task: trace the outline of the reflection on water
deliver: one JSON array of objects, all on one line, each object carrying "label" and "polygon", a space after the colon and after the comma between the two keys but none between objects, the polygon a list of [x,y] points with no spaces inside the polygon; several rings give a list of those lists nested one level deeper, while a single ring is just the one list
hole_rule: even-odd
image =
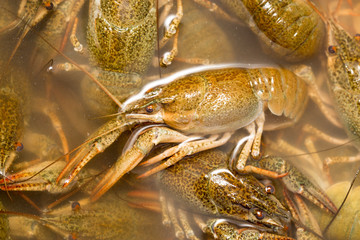
[{"label": "reflection on water", "polygon": [[[87,48],[87,39],[86,34],[89,3],[87,1],[77,14],[78,18],[76,36],[85,49],[82,54],[73,50],[69,37],[74,22],[71,14],[65,10],[77,8],[76,1],[65,0],[49,12],[40,23],[36,24],[27,34],[10,63],[8,60],[28,20],[24,15],[16,17],[21,1],[2,0],[0,4],[0,51],[2,80],[9,74],[14,77],[22,74],[27,76],[19,82],[10,86],[1,81],[1,95],[5,91],[15,92],[23,99],[27,99],[25,109],[17,120],[24,130],[17,134],[11,141],[15,144],[21,143],[25,146],[22,151],[10,154],[9,158],[14,160],[11,166],[1,166],[8,176],[22,170],[35,169],[33,173],[42,170],[44,161],[65,160],[64,154],[78,146],[111,117],[90,108],[93,97],[103,92],[99,89],[83,91],[82,82],[93,81],[75,66],[73,71],[66,71],[56,66],[69,62],[59,51],[94,75],[98,72]],[[184,14],[179,28],[178,53],[172,64],[165,68],[159,68],[158,58],[173,47],[174,40],[172,39],[155,51],[149,67],[141,77],[131,77],[131,88],[139,82],[143,85],[155,79],[165,78],[179,71],[197,66],[198,62],[209,64],[230,64],[278,66],[290,67],[289,63],[277,57],[265,53],[260,41],[245,24],[240,24],[238,20],[229,20],[225,17],[217,16],[190,0],[183,0]],[[300,168],[322,187],[327,188],[340,181],[351,181],[360,162],[331,164],[327,172],[322,163],[329,157],[344,156],[353,156],[359,153],[349,142],[339,147],[340,142],[330,143],[317,137],[313,128],[306,132],[310,125],[333,137],[347,139],[345,131],[331,124],[314,103],[310,100],[304,114],[296,124],[288,128],[265,132],[263,136],[264,144],[264,155],[273,154],[280,155]],[[108,216],[110,212],[116,214],[116,224],[112,225],[110,221],[93,224],[104,225],[104,234],[93,236],[84,232],[84,226],[64,229],[33,227],[21,231],[42,235],[43,239],[55,230],[59,239],[69,236],[81,239],[130,239],[128,232],[136,231],[139,235],[132,235],[134,239],[147,238],[149,229],[143,227],[151,222],[156,225],[151,234],[160,239],[174,239],[173,229],[162,225],[159,202],[148,204],[148,198],[134,204],[125,192],[117,193],[116,188],[124,188],[156,191],[153,177],[139,181],[133,176],[143,172],[143,167],[138,167],[122,181],[113,187],[97,206],[88,202],[89,209],[94,208],[95,215],[104,210],[100,217]],[[31,187],[38,188],[39,192],[1,192],[1,199],[6,209],[12,211],[33,214],[54,222],[54,214],[50,216],[44,210],[55,201],[62,198],[63,194],[49,194],[49,183],[54,183],[59,172],[55,172],[45,176],[41,186],[35,186],[35,178],[31,180]],[[122,147],[126,142],[131,133],[126,131],[112,146],[88,163],[86,168],[92,176],[80,190],[74,188],[76,192],[59,205],[66,206],[71,202],[86,199],[95,185],[101,178],[100,174],[113,164],[122,152]],[[312,66],[324,101],[331,106],[332,100],[328,93],[325,50],[325,42],[318,54],[312,58],[301,63]],[[360,32],[359,17],[348,13],[360,11],[360,1],[352,0],[352,11],[347,2],[342,3],[337,13],[339,22],[351,35]],[[334,11],[338,1],[319,1],[315,3],[326,13]],[[9,222],[11,232],[20,225],[26,226],[24,218],[12,216]],[[159,7],[159,39],[163,37],[162,13],[168,11],[160,0]],[[120,228],[119,233],[106,238],[107,230]],[[176,13],[176,3],[173,4],[166,16]],[[13,239],[22,239],[29,234],[13,234]],[[64,10],[65,15],[54,21],[55,13],[59,13]],[[28,90],[27,95],[14,91],[24,87]],[[110,205],[97,207],[108,199],[112,200]],[[268,122],[280,121],[267,115]],[[22,195],[34,202],[36,207],[30,204]],[[66,216],[70,212],[75,214],[76,210],[66,210]],[[64,31],[55,34],[54,29]],[[2,229],[6,229],[7,223],[3,223]],[[115,198],[120,205],[113,204]],[[130,90],[126,88],[125,93],[130,94]],[[119,209],[126,209],[123,215]],[[9,188],[13,180],[8,180]],[[110,110],[116,113],[117,107]],[[319,154],[306,154],[315,151]],[[229,143],[223,150],[230,148]],[[55,69],[48,72],[50,66]],[[52,40],[50,36],[58,36]],[[1,149],[1,155],[6,150]]]}]

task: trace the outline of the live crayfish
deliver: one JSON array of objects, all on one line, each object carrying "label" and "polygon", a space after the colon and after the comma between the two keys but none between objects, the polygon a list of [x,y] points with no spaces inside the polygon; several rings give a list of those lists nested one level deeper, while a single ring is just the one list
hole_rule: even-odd
[{"label": "live crayfish", "polygon": [[[0,163],[2,179],[1,180],[1,190],[7,190],[5,186],[15,183],[7,177],[9,173],[8,169],[14,170],[12,163],[17,157],[16,151],[21,151],[24,147],[22,142],[26,142],[25,150],[33,154],[43,160],[47,158],[53,158],[61,156],[63,153],[68,151],[67,141],[62,130],[61,122],[55,113],[56,105],[47,101],[40,96],[34,97],[36,91],[31,88],[29,72],[26,65],[18,63],[19,59],[15,57],[11,62],[12,54],[10,57],[2,51],[3,55],[0,62],[1,66],[0,83],[1,106],[0,117],[1,126],[0,130],[1,134],[0,141],[1,148],[0,153]],[[49,137],[32,130],[29,122],[34,113],[41,113],[49,118],[52,125],[56,130],[63,144],[63,152]],[[22,159],[20,159],[20,165],[23,164]],[[42,184],[49,184],[46,180]],[[31,142],[37,139],[37,142]],[[24,166],[19,168],[24,169]],[[21,57],[27,56],[25,54]]]},{"label": "live crayfish", "polygon": [[[101,2],[97,1],[89,1],[89,8],[87,37],[88,41],[86,54],[91,56],[91,61],[96,67],[85,67],[86,70],[90,69],[93,80],[85,79],[82,85],[85,102],[92,108],[101,113],[113,113],[117,102],[122,101],[136,91],[137,88],[142,85],[142,78],[144,73],[147,69],[154,53],[157,33],[156,24],[156,11],[155,4],[152,0],[146,1],[119,1],[115,0]],[[73,29],[70,39],[76,51],[83,52],[83,47],[76,36],[77,19],[76,15],[80,10],[83,5],[85,0],[78,1],[66,0],[67,1],[60,0],[59,5],[49,17],[42,28],[42,32],[37,33],[40,39],[37,42],[37,47],[42,50],[41,54],[48,53],[51,48],[61,55],[69,33],[65,33],[64,39],[61,45],[59,43],[67,25],[69,30],[72,24]],[[65,63],[61,64],[57,64],[57,69],[68,71],[78,69],[79,65],[74,66],[70,63]],[[53,6],[58,5],[54,1],[45,1]],[[27,24],[26,28],[32,28],[33,24]],[[25,3],[30,4],[34,0]],[[97,84],[92,81],[96,79]],[[51,70],[55,67],[51,65]],[[99,89],[99,84],[102,89]]]},{"label": "live crayfish", "polygon": [[[351,36],[338,22],[333,16],[327,19],[328,34],[327,41],[327,49],[326,53],[327,57],[327,67],[328,79],[327,83],[331,97],[333,98],[337,112],[345,131],[350,139],[342,139],[329,136],[311,126],[307,126],[303,129],[314,134],[312,135],[319,137],[328,142],[339,144],[344,144],[350,140],[355,147],[359,149],[360,124],[359,107],[359,86],[358,82],[360,75],[359,69],[360,63],[360,46],[359,42],[355,36]],[[327,157],[323,164],[327,171],[329,164],[343,162],[351,162],[360,160],[358,156],[348,157],[350,156],[338,156],[334,157]]]},{"label": "live crayfish", "polygon": [[[129,126],[124,127],[126,128],[130,128],[134,129],[135,128],[131,125]],[[129,119],[121,119],[123,120],[119,120],[122,121],[129,121]],[[91,145],[92,142],[91,141],[94,141],[94,139],[92,139],[90,142]],[[182,141],[185,139],[190,139],[188,138],[183,138]],[[102,148],[100,145],[100,150]],[[147,131],[149,130],[145,130],[143,131]],[[107,131],[103,131],[106,132],[107,134]],[[155,132],[156,133],[154,130],[153,134]],[[139,122],[141,122],[140,120]],[[131,122],[130,124],[132,124]],[[117,132],[116,134],[118,134]],[[96,135],[95,133],[94,135]],[[99,146],[98,144],[97,146]]]},{"label": "live crayfish", "polygon": [[279,232],[289,220],[289,213],[274,196],[270,195],[266,192],[265,187],[252,176],[248,175],[240,176],[233,173],[228,169],[227,162],[228,158],[226,154],[218,150],[209,150],[188,157],[171,167],[159,173],[159,182],[163,190],[175,199],[181,199],[180,201],[184,206],[197,212],[211,214],[216,217],[240,220],[244,220],[259,224],[264,224],[275,230],[279,227]]},{"label": "live crayfish", "polygon": [[[355,38],[351,36],[338,24],[333,20],[329,20],[329,25],[330,29],[328,39],[328,59],[329,87],[336,102],[336,106],[349,137],[354,138],[358,138],[360,134],[359,97],[358,99],[359,91],[359,86],[358,81],[360,77],[359,67],[360,65],[360,44]],[[358,146],[358,140],[356,140],[356,145]]]},{"label": "live crayfish", "polygon": [[[317,212],[326,212],[328,216],[333,215],[339,211],[332,201],[333,196],[329,197],[326,193],[298,169],[294,166],[280,157],[270,156],[266,156],[258,160],[253,160],[248,163],[252,166],[255,166],[265,170],[270,170],[280,174],[286,172],[289,174],[284,177],[279,179],[272,179],[272,183],[276,183],[277,192],[276,196],[283,201],[291,212],[294,223],[297,227],[296,234],[297,239],[322,239],[323,234],[319,226],[321,222],[317,222],[311,211],[310,212],[309,207],[316,208],[311,206],[307,207],[307,204],[302,200],[305,199],[316,205]],[[262,179],[264,177],[259,175]],[[298,225],[300,221],[302,224]]]},{"label": "live crayfish", "polygon": [[[136,166],[154,146],[162,142],[176,142],[191,141],[191,137],[183,134],[195,133],[203,135],[225,133],[219,140],[217,135],[213,135],[207,139],[180,144],[177,149],[170,154],[160,156],[160,160],[174,154],[170,161],[170,165],[179,160],[184,156],[221,145],[227,142],[233,131],[245,127],[250,134],[247,143],[240,155],[237,168],[240,172],[246,170],[246,160],[250,153],[257,158],[260,152],[260,140],[264,125],[265,116],[264,111],[266,105],[273,114],[280,116],[284,115],[294,122],[300,117],[306,105],[307,99],[307,87],[304,81],[288,70],[272,68],[257,68],[251,69],[219,66],[188,74],[181,72],[164,81],[157,82],[125,102],[119,116],[100,128],[78,152],[61,173],[58,180],[69,173],[66,182],[70,183],[72,179],[91,158],[108,147],[124,130],[132,128],[135,124],[145,122],[164,123],[177,130],[161,127],[154,127],[143,131],[132,146],[124,153],[99,184],[93,193],[93,200],[98,198],[126,173]],[[166,162],[150,174],[165,168],[169,163]]]},{"label": "live crayfish", "polygon": [[[155,176],[160,186],[160,200],[162,204],[163,218],[164,223],[173,225],[176,236],[180,239],[185,235],[190,239],[197,239],[194,229],[192,224],[197,225],[206,233],[210,234],[215,239],[249,239],[244,237],[254,236],[250,239],[259,239],[263,237],[271,239],[293,239],[286,234],[295,236],[295,234],[285,230],[293,220],[298,229],[296,234],[299,239],[305,239],[304,235],[315,239],[321,235],[315,222],[310,222],[303,216],[299,216],[298,210],[305,216],[310,214],[306,206],[302,206],[303,202],[299,196],[308,200],[321,208],[333,213],[338,211],[332,202],[320,188],[315,185],[298,170],[280,158],[274,157],[265,157],[251,163],[280,173],[285,171],[289,173],[286,177],[278,180],[284,183],[285,189],[288,193],[281,197],[286,199],[286,206],[293,201],[289,208],[294,216],[290,217],[290,211],[285,209],[274,196],[281,196],[282,192],[280,187],[258,182],[253,175],[239,175],[231,171],[228,155],[217,149],[212,149],[183,158],[184,160],[166,169]],[[295,194],[293,196],[287,195],[291,193]],[[314,236],[311,231],[316,231]],[[141,191],[137,194],[141,197]]]},{"label": "live crayfish", "polygon": [[[124,188],[120,191],[113,192],[106,197],[92,205],[87,198],[80,199],[78,198],[68,203],[40,216],[34,215],[25,215],[10,211],[1,210],[1,217],[8,222],[8,229],[7,234],[13,239],[27,239],[31,238],[40,239],[96,239],[100,240],[111,239],[165,239],[166,233],[161,231],[162,227],[160,223],[160,214],[154,212],[128,207],[129,201],[127,201]],[[131,219],[131,224],[128,223]]]},{"label": "live crayfish", "polygon": [[[251,176],[236,175],[227,170],[227,155],[218,150],[210,150],[196,154],[166,170],[160,173],[160,181],[163,190],[169,189],[184,204],[180,208],[194,207],[195,213],[206,213],[207,221],[206,227],[202,224],[202,230],[216,239],[226,236],[233,236],[229,239],[241,239],[252,236],[250,239],[260,239],[265,236],[283,239],[294,239],[285,235],[282,225],[289,223],[289,216],[287,211],[272,194],[270,194],[266,187]],[[147,239],[152,237],[160,238],[158,230],[160,223],[154,225],[154,220],[158,218],[155,214],[147,213],[142,210],[131,209],[125,203],[132,202],[123,194],[126,186],[121,185],[120,193],[115,189],[93,205],[86,199],[71,202],[71,206],[62,207],[40,217],[17,216],[13,212],[3,211],[2,216],[8,215],[9,227],[8,234],[16,239],[25,236],[33,236],[39,239],[55,238],[55,234],[64,237],[84,239],[90,238],[95,239],[136,239],[143,234],[147,234]],[[131,229],[141,224],[142,228],[146,227],[150,218],[152,235],[147,231],[142,231]],[[107,223],[107,232],[87,224],[103,226],[97,222]],[[247,224],[241,220],[245,220],[250,217],[249,221],[256,221],[257,225]],[[129,225],[124,223],[133,217],[137,220]],[[221,179],[226,180],[230,185],[223,185]],[[131,204],[142,208],[141,202]],[[211,186],[206,185],[207,180]],[[202,221],[197,221],[200,226]],[[243,208],[239,204],[244,204]]]}]

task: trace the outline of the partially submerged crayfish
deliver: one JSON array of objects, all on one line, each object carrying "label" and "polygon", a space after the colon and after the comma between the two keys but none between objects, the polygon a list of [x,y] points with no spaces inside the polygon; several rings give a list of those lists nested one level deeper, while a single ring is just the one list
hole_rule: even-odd
[{"label": "partially submerged crayfish", "polygon": [[[92,79],[84,79],[82,83],[82,93],[86,103],[90,108],[98,113],[105,114],[113,113],[120,102],[124,100],[136,91],[143,83],[143,76],[149,66],[153,56],[156,45],[156,38],[157,34],[156,23],[156,7],[154,1],[150,0],[144,1],[127,0],[123,1],[114,0],[110,1],[89,1],[89,13],[87,23],[87,42],[86,51],[76,36],[77,20],[76,16],[85,1],[68,1],[63,2],[45,25],[44,32],[36,34],[41,38],[42,44],[55,51],[66,58],[69,62],[58,64],[51,66],[51,70],[62,71],[83,71]],[[67,41],[63,41],[61,49],[55,44],[59,38],[60,30],[65,30],[63,25],[56,27],[64,19],[74,25],[70,39],[75,51],[82,53],[86,53],[90,60],[91,66],[78,64],[62,53],[62,49]],[[65,34],[65,39],[69,35]]]},{"label": "partially submerged crayfish", "polygon": [[283,158],[271,156],[265,156],[258,160],[252,160],[249,164],[252,166],[258,167],[262,169],[276,172],[280,174],[285,173],[289,174],[277,180],[283,183],[287,190],[294,194],[298,194],[310,201],[314,203],[318,207],[324,209],[332,213],[336,213],[337,209],[330,199],[322,189],[314,183],[306,176],[300,171],[285,160]]},{"label": "partially submerged crayfish", "polygon": [[[268,68],[245,68],[220,66],[216,68],[203,68],[203,71],[185,74],[182,72],[167,79],[155,82],[138,94],[129,99],[124,103],[119,116],[100,128],[76,154],[58,177],[58,181],[68,173],[65,186],[71,181],[86,163],[98,153],[106,149],[110,144],[116,140],[123,131],[134,128],[136,123],[163,123],[177,130],[175,130],[161,126],[142,129],[134,144],[126,150],[93,192],[93,200],[98,198],[104,193],[119,179],[137,165],[154,146],[162,142],[172,142],[179,143],[184,142],[170,152],[157,157],[154,162],[172,156],[169,160],[145,175],[149,175],[158,171],[176,162],[184,156],[225,144],[235,130],[245,127],[250,134],[237,164],[237,171],[246,171],[246,160],[250,153],[253,157],[258,157],[260,153],[260,144],[262,131],[266,128],[264,111],[266,106],[275,115],[279,116],[283,115],[290,119],[290,124],[297,121],[304,110],[307,100],[307,87],[303,79],[286,69]],[[212,135],[208,138],[192,141],[192,137],[183,134],[196,134],[200,136]],[[288,120],[282,126],[290,125]],[[218,134],[224,134],[220,138]]]},{"label": "partially submerged crayfish", "polygon": [[[186,157],[181,161],[159,173],[154,177],[158,178],[163,214],[163,222],[174,226],[176,236],[183,236],[185,231],[186,236],[194,236],[189,239],[198,239],[191,225],[199,225],[203,232],[209,233],[215,238],[224,239],[219,236],[234,236],[228,239],[243,239],[239,236],[246,236],[246,232],[254,234],[255,238],[275,236],[290,239],[287,235],[296,236],[301,239],[300,235],[312,236],[314,240],[316,235],[322,236],[318,229],[317,223],[309,221],[305,216],[311,215],[301,198],[307,199],[318,207],[334,214],[338,210],[322,190],[314,184],[297,169],[279,157],[266,157],[250,162],[251,166],[259,166],[266,170],[271,170],[281,173],[286,171],[288,175],[275,181],[283,183],[283,188],[278,184],[261,183],[252,175],[234,174],[229,168],[229,156],[218,149],[212,149]],[[292,223],[296,226],[297,230],[296,234],[286,230]],[[286,200],[280,204],[276,197]],[[206,224],[200,224],[205,220]]]},{"label": "partially submerged crayfish", "polygon": [[[319,226],[320,222],[317,222],[309,208],[303,199],[305,199],[309,202],[313,203],[319,211],[326,212],[330,215],[333,215],[337,213],[338,209],[327,194],[319,187],[298,169],[294,166],[280,157],[266,156],[258,160],[253,160],[249,162],[249,166],[254,166],[266,170],[273,171],[279,174],[283,173],[287,173],[287,175],[281,178],[272,180],[276,187],[271,184],[266,186],[268,187],[272,193],[276,192],[276,196],[280,199],[291,212],[292,220],[297,229],[295,234],[297,239],[322,239],[323,234]],[[258,175],[263,179],[264,175]],[[268,180],[264,180],[264,184]]]}]

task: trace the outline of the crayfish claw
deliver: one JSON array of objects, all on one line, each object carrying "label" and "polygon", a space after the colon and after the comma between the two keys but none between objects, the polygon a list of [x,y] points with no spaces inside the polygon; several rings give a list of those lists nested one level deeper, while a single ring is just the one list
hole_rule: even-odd
[{"label": "crayfish claw", "polygon": [[293,192],[302,196],[321,208],[326,209],[332,213],[336,213],[337,209],[335,205],[322,189],[314,183],[300,171],[294,166],[280,157],[275,157],[267,156],[259,160],[253,161],[252,160],[251,164],[258,168],[276,172],[280,175],[285,174],[280,179],[289,191]]}]

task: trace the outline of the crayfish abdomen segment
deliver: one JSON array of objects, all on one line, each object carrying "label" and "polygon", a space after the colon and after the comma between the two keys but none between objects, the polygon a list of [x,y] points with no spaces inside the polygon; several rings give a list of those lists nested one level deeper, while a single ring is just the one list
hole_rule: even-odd
[{"label": "crayfish abdomen segment", "polygon": [[278,116],[283,115],[292,119],[297,119],[303,112],[308,98],[307,91],[307,84],[299,77],[298,77],[293,73],[286,69],[264,68],[257,69],[250,69],[249,73],[251,76],[251,85],[253,88],[254,92],[259,98],[268,103],[268,107],[271,112]]}]

